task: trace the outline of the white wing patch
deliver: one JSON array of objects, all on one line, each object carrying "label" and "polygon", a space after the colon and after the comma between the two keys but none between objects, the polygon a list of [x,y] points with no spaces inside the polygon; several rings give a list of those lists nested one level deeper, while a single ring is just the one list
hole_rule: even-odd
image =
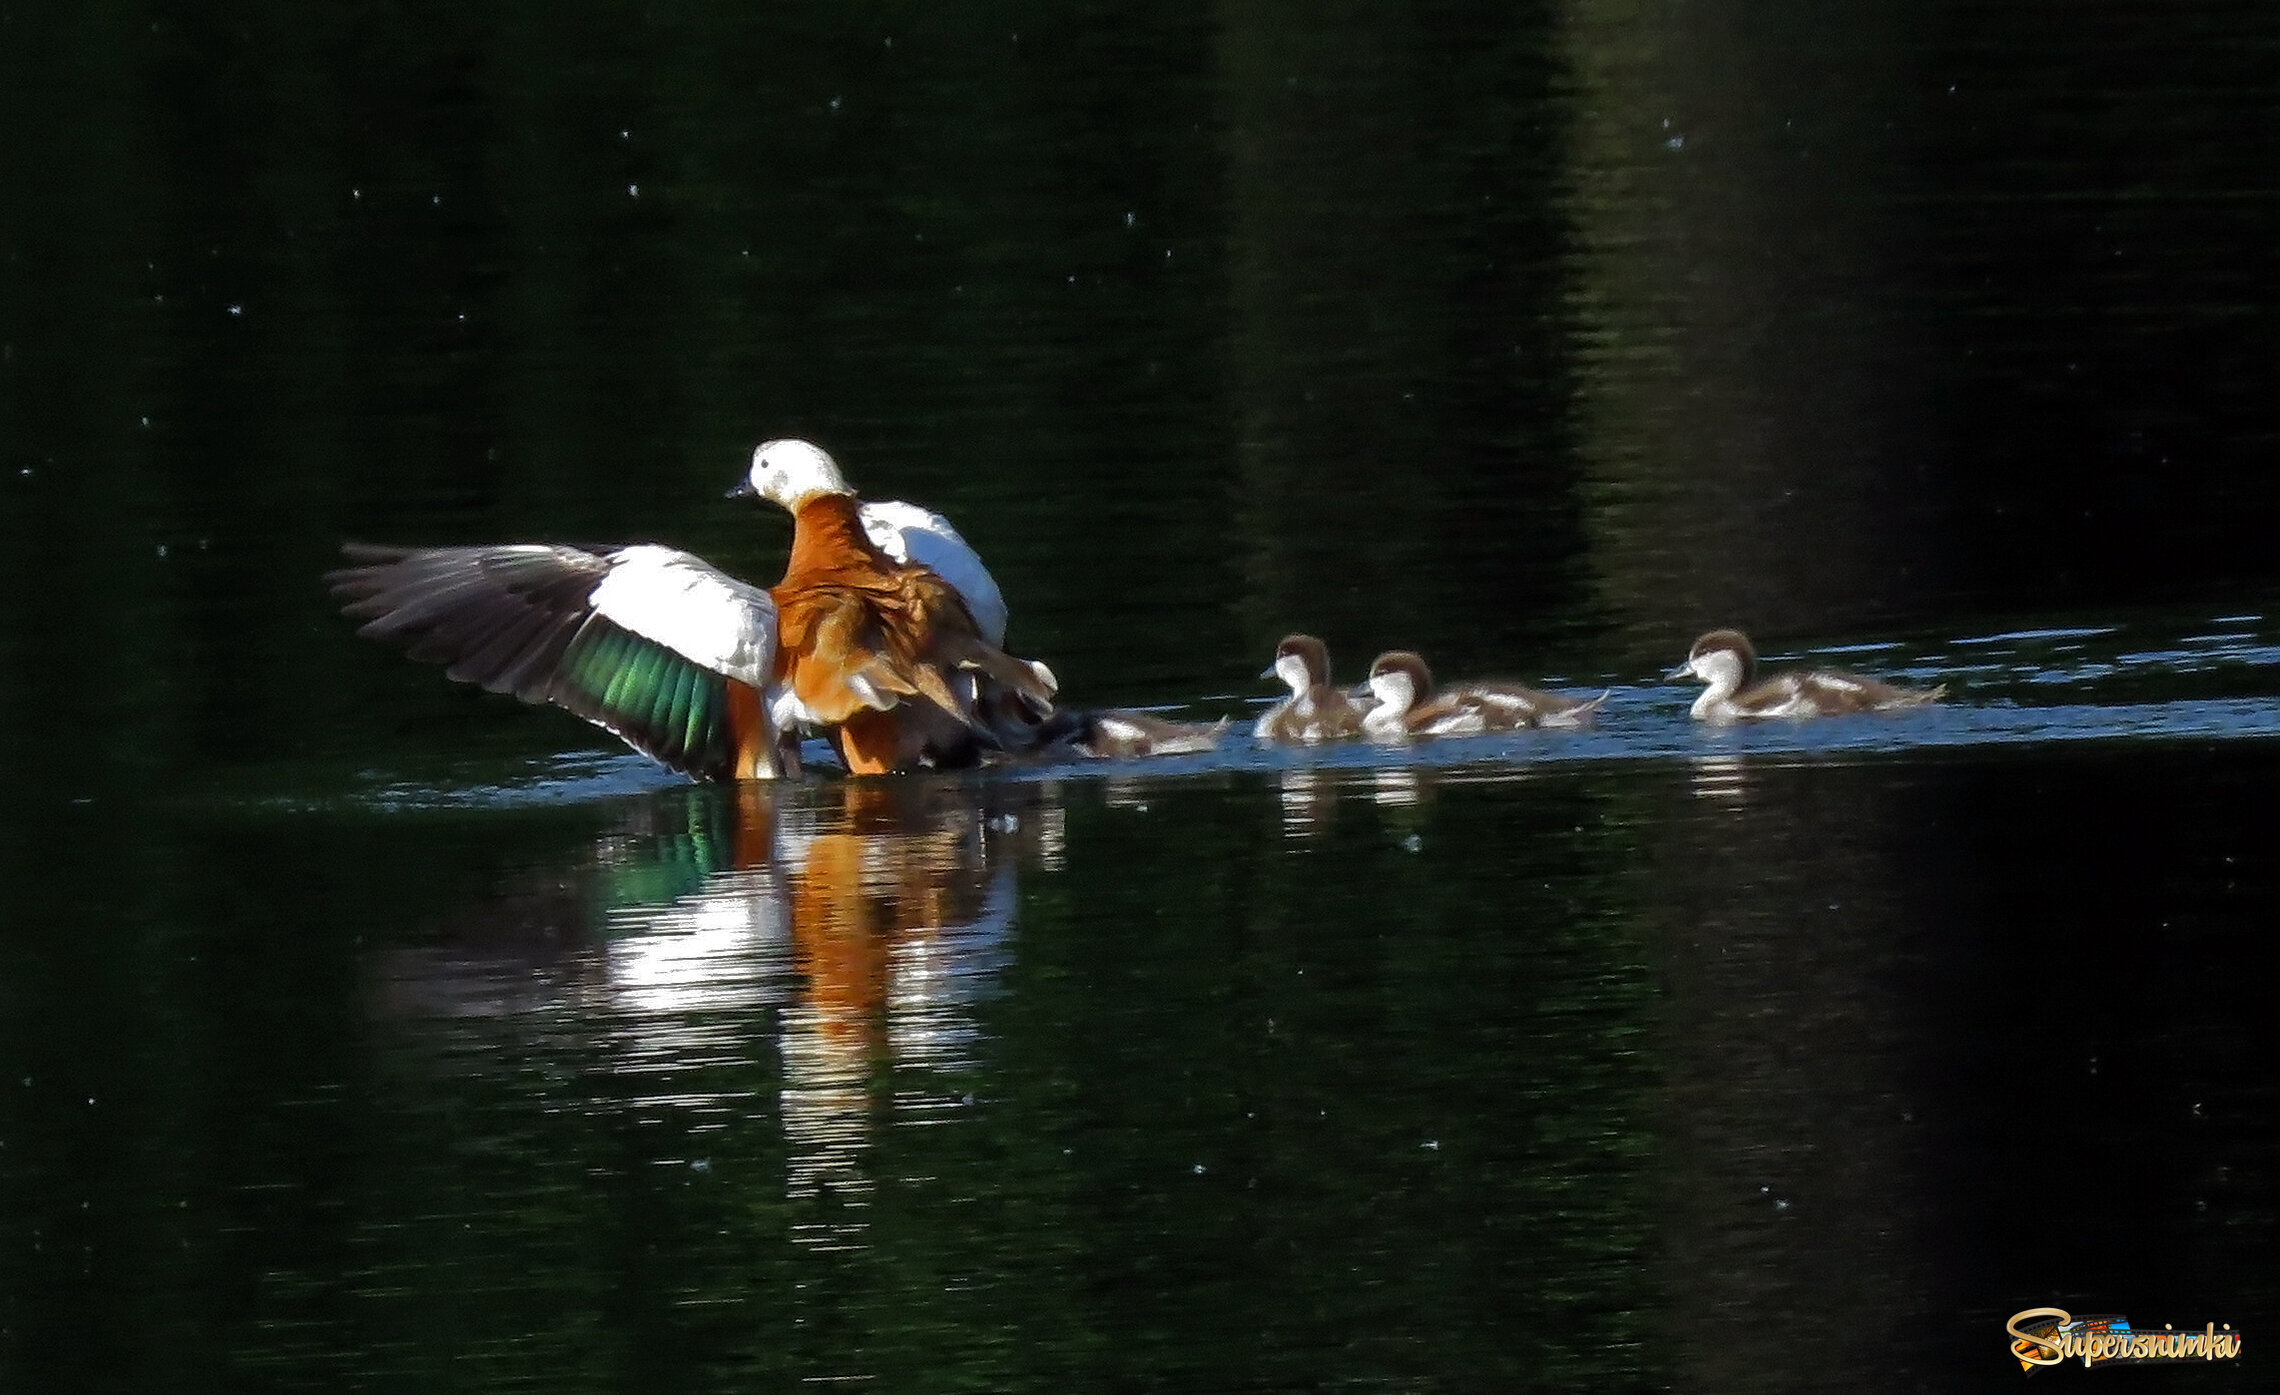
[{"label": "white wing patch", "polygon": [[1742,715],[1757,718],[1779,718],[1817,715],[1817,709],[1812,702],[1806,686],[1798,675],[1786,674],[1767,682],[1743,696],[1748,705],[1739,709]]},{"label": "white wing patch", "polygon": [[862,503],[858,514],[871,541],[896,561],[924,566],[939,575],[956,591],[971,613],[983,638],[994,646],[1003,646],[1008,613],[1000,590],[980,558],[943,516],[901,500]]},{"label": "white wing patch", "polygon": [[778,618],[773,600],[764,589],[734,579],[689,554],[661,546],[640,545],[609,554],[610,570],[591,595],[595,611],[631,632],[663,645],[705,668],[761,689],[768,686],[777,646]]},{"label": "white wing patch", "polygon": [[765,696],[774,730],[791,732],[803,729],[820,729],[823,725],[817,714],[798,698],[788,684],[766,690]]}]

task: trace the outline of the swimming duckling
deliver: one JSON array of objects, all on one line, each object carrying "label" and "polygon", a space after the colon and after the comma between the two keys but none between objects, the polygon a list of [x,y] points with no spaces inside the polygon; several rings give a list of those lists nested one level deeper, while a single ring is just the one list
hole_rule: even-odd
[{"label": "swimming duckling", "polygon": [[1407,651],[1390,651],[1375,659],[1368,682],[1376,703],[1363,718],[1364,733],[1376,739],[1464,735],[1538,727],[1574,727],[1588,724],[1609,694],[1582,701],[1500,681],[1458,683],[1435,690],[1428,667],[1418,655]]},{"label": "swimming duckling", "polygon": [[[1000,691],[984,694],[982,709],[996,739],[997,750],[1008,758],[1132,759],[1204,752],[1214,748],[1230,723],[1226,718],[1209,724],[1174,721],[1127,709],[1088,710],[1064,707],[1042,717],[1014,693]],[[1032,660],[1030,666],[1046,686],[1057,691],[1059,684],[1045,664]]]},{"label": "swimming duckling", "polygon": [[1693,719],[1720,723],[1763,718],[1797,718],[1910,708],[1933,702],[1945,694],[1944,685],[1927,690],[1903,688],[1851,674],[1821,670],[1782,674],[1753,683],[1757,656],[1747,636],[1729,629],[1706,633],[1693,644],[1687,662],[1669,676],[1692,677],[1708,685],[1689,710]]},{"label": "swimming duckling", "polygon": [[1048,725],[1058,728],[1039,749],[1046,754],[1061,752],[1088,759],[1126,760],[1200,753],[1214,749],[1230,723],[1225,717],[1214,723],[1179,722],[1124,708],[1095,711],[1071,711],[1059,715]]},{"label": "swimming duckling", "polygon": [[1290,696],[1274,704],[1255,723],[1254,738],[1262,743],[1311,744],[1352,738],[1361,735],[1363,710],[1349,695],[1331,685],[1329,660],[1324,642],[1310,635],[1292,634],[1280,642],[1273,662],[1259,676],[1280,678],[1290,689]]}]

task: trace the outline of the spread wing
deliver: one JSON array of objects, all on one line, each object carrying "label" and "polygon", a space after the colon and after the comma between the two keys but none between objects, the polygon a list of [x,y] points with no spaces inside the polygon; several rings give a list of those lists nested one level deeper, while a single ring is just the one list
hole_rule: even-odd
[{"label": "spread wing", "polygon": [[541,544],[416,549],[349,544],[343,549],[353,564],[328,574],[327,580],[365,636],[402,645],[413,659],[444,664],[449,677],[532,702],[556,705],[594,722],[669,767],[703,780],[775,773],[773,737],[757,694],[768,682],[777,645],[777,614],[768,592],[727,576],[692,555],[653,545],[601,550]]}]

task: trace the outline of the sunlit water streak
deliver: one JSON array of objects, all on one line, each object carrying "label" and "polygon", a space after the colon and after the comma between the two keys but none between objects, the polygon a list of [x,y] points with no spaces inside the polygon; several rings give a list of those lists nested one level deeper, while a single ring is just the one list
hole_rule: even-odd
[{"label": "sunlit water streak", "polygon": [[[1744,810],[1774,767],[2086,742],[2234,741],[2280,736],[2280,697],[2208,695],[2209,679],[2271,687],[2280,651],[2257,618],[2233,616],[2164,640],[2124,627],[2042,627],[1928,643],[1860,643],[1768,656],[1766,666],[1843,665],[1908,683],[1950,683],[1952,700],[1928,709],[1816,721],[1707,726],[1687,718],[1692,686],[1620,683],[1595,728],[1408,743],[1353,742],[1302,750],[1259,745],[1240,722],[1215,753],[1158,761],[1021,765],[905,782],[802,781],[673,799],[679,779],[632,754],[571,754],[453,786],[389,779],[350,799],[389,812],[585,804],[636,796],[622,825],[596,841],[581,913],[591,928],[559,954],[500,958],[472,948],[400,950],[377,969],[385,1015],[455,1031],[445,1070],[485,1076],[520,1049],[557,1057],[575,1043],[615,1086],[582,1104],[670,1122],[684,1143],[662,1161],[706,1168],[702,1137],[756,1125],[781,1132],[780,1196],[799,1207],[787,1238],[815,1255],[860,1252],[871,1244],[885,1130],[955,1124],[973,1109],[969,1080],[989,1059],[980,1007],[1004,989],[1021,898],[1015,859],[1052,873],[1064,857],[1064,789],[1087,788],[1104,808],[1136,813],[1214,776],[1270,785],[1281,836],[1295,853],[1332,847],[1348,810],[1373,809],[1397,847],[1419,853],[1437,789],[1533,781],[1593,767],[1677,765],[1703,807]],[[1619,675],[1591,675],[1547,686],[1600,687]],[[1181,708],[1189,716],[1225,709],[1233,699]],[[2166,686],[2144,701],[2147,678]]]},{"label": "sunlit water streak", "polygon": [[[2208,620],[2208,628],[2164,635],[2134,625],[2033,627],[1927,642],[1866,642],[1766,654],[1763,668],[1839,666],[1914,685],[1947,684],[1947,700],[1925,709],[1841,718],[1712,726],[1689,721],[1692,684],[1626,682],[1623,675],[1556,675],[1542,680],[1547,688],[1613,690],[1596,726],[1578,731],[1538,731],[1404,743],[1348,742],[1305,749],[1262,745],[1248,736],[1248,723],[1266,703],[1237,693],[1156,710],[1181,717],[1235,716],[1219,748],[1208,754],[1133,762],[1064,761],[1014,764],[960,777],[1022,781],[1106,778],[1119,784],[1119,798],[1142,798],[1146,784],[1172,777],[1319,768],[1331,771],[1805,755],[1826,757],[2104,741],[2229,741],[2280,737],[2280,640],[2261,615],[2230,614]],[[588,801],[677,785],[680,778],[631,753],[577,753],[555,757],[515,775],[495,770],[457,786],[381,780],[357,797],[381,808],[516,807]],[[1285,803],[1306,799],[1303,782],[1284,782]]]},{"label": "sunlit water streak", "polygon": [[[431,1047],[433,1067],[448,1076],[493,1077],[524,1056],[584,1058],[587,1078],[549,1086],[604,1112],[668,1126],[684,1145],[658,1163],[709,1170],[700,1136],[756,1125],[782,1135],[782,1196],[806,1208],[788,1236],[818,1254],[864,1248],[880,1128],[948,1123],[973,1102],[962,1076],[978,1063],[977,1008],[998,992],[1018,903],[1015,857],[1050,867],[1058,834],[1051,791],[1033,786],[972,786],[789,781],[724,790],[668,789],[631,802],[584,859],[521,873],[438,944],[394,948],[373,965],[376,1011]],[[547,926],[501,948],[494,925]]]}]

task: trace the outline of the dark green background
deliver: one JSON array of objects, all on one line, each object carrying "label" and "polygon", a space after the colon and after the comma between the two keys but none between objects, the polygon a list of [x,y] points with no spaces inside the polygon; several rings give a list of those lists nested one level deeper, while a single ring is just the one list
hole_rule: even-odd
[{"label": "dark green background", "polygon": [[[36,5],[0,2],[0,1276],[0,1385],[28,1389],[755,1389],[860,1375],[875,1389],[1969,1389],[2005,1382],[2001,1319],[2042,1303],[2248,1331],[2243,1388],[2272,1323],[2271,746],[2261,739],[2129,741],[2169,704],[2227,697],[2217,722],[2270,730],[2273,656],[2268,613],[2280,346],[2280,13],[2263,4],[1710,3],[1110,5]],[[942,508],[989,560],[1012,604],[1014,648],[1051,661],[1072,698],[1243,713],[1281,632],[1321,632],[1346,670],[1401,644],[1441,669],[1621,685],[1604,741],[1679,741],[1689,756],[1434,767],[1403,784],[1346,759],[1314,785],[1242,747],[1203,775],[939,783],[864,828],[884,860],[1002,891],[994,938],[881,1019],[835,1120],[862,1136],[866,1204],[798,1195],[812,964],[755,958],[759,1000],[659,1010],[626,995],[623,957],[652,944],[603,913],[711,885],[728,797],[671,786],[571,719],[481,699],[352,636],[315,580],[341,540],[661,539],[767,581],[789,534],[779,516],[719,500],[758,439],[818,439],[866,493]],[[2130,635],[1964,681],[1945,752],[1682,743],[1675,696],[1638,691],[1710,624],[1742,624],[1774,648],[1900,640],[1917,656],[2018,629],[2122,624]],[[2103,744],[1977,748],[1973,715],[2076,701]],[[2231,628],[2265,638],[2213,678],[2194,646]],[[969,1037],[939,1060],[896,1032],[943,1014]],[[829,787],[781,795],[785,827],[838,817]]]}]

